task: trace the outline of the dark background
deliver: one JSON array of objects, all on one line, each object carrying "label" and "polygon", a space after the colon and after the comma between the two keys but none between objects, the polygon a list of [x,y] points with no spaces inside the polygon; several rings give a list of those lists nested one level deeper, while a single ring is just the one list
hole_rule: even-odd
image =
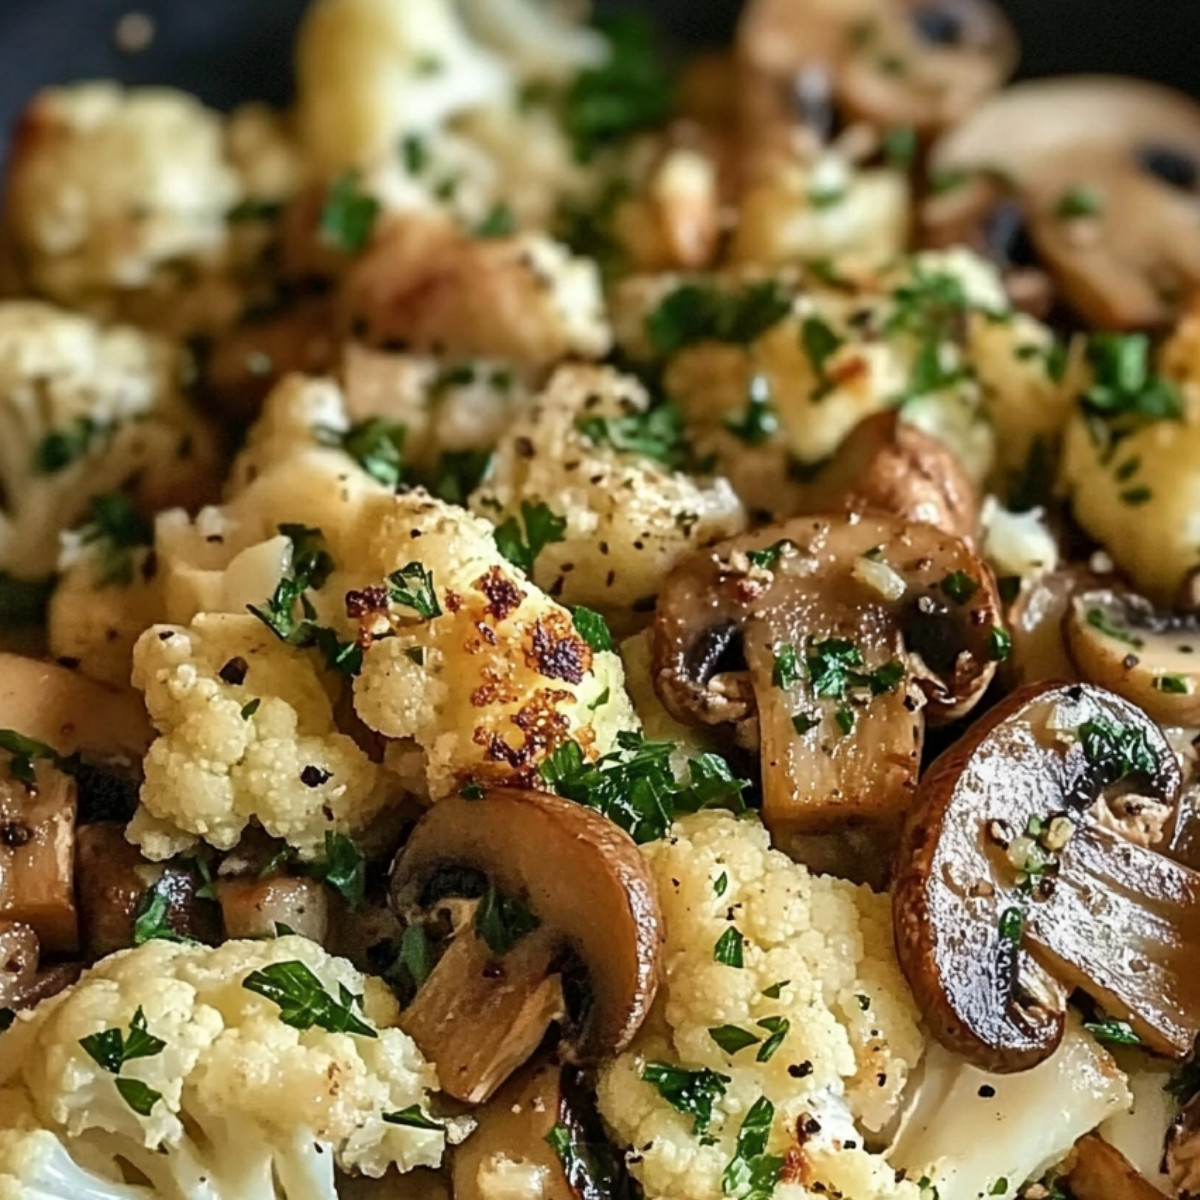
[{"label": "dark background", "polygon": [[[224,107],[250,96],[281,102],[290,90],[290,52],[295,26],[307,0],[0,0],[0,130],[7,129],[29,95],[44,84],[93,77],[116,77],[128,83],[169,83],[194,92],[210,103]],[[1115,71],[1160,79],[1200,95],[1200,0],[1001,0],[1021,31],[1024,50],[1023,73],[1035,75],[1077,70]],[[737,9],[737,0],[642,0],[658,11],[674,36],[688,42],[716,41],[728,35]],[[112,34],[118,19],[133,8],[154,18],[157,32],[150,48],[132,56],[118,51]]]}]

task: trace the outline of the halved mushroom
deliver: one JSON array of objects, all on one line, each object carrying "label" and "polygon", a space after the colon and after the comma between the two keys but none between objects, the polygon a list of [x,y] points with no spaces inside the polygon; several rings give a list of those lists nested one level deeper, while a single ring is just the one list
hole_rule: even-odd
[{"label": "halved mushroom", "polygon": [[71,984],[79,974],[78,966],[61,965],[39,971],[40,947],[36,934],[30,926],[8,921],[0,921],[0,1009],[19,1010],[32,1007]]},{"label": "halved mushroom", "polygon": [[687,725],[737,724],[745,742],[760,741],[765,820],[780,846],[812,835],[841,834],[863,826],[886,837],[894,833],[915,791],[925,719],[945,723],[971,710],[986,690],[1008,642],[998,623],[998,601],[990,571],[964,543],[928,526],[881,515],[803,517],[719,544],[677,566],[659,596],[655,628],[654,684],[670,715]]},{"label": "halved mushroom", "polygon": [[[956,183],[980,174],[1007,183],[1003,199],[1025,216],[1028,237],[1066,302],[1092,325],[1121,329],[1159,325],[1171,321],[1182,298],[1200,283],[1200,107],[1182,94],[1145,82],[1115,77],[1074,77],[1019,84],[987,102],[936,144],[930,160],[933,177]],[[929,200],[922,218],[928,240],[940,241],[975,201],[951,195],[952,187]]]},{"label": "halved mushroom", "polygon": [[1162,1193],[1138,1172],[1120,1151],[1095,1134],[1089,1134],[1077,1143],[1073,1152],[1070,1169],[1064,1177],[1074,1200],[1161,1200]]},{"label": "halved mushroom", "polygon": [[[491,1200],[500,1195],[538,1196],[541,1200],[618,1200],[628,1182],[616,1155],[606,1141],[596,1112],[585,1096],[579,1072],[550,1061],[522,1069],[475,1116],[478,1122],[475,1132],[453,1152],[452,1178],[455,1200]],[[561,1151],[553,1144],[559,1138],[563,1143]]]},{"label": "halved mushroom", "polygon": [[805,497],[811,511],[877,511],[909,521],[931,524],[954,537],[971,543],[979,534],[979,502],[975,487],[956,455],[943,442],[903,420],[893,410],[872,415],[855,426]]},{"label": "halved mushroom", "polygon": [[453,796],[436,803],[417,825],[392,867],[391,905],[412,930],[451,924],[453,937],[435,966],[415,971],[418,993],[401,1015],[401,1024],[438,1068],[443,1091],[473,1104],[486,1100],[542,1041],[553,1022],[563,1027],[559,1052],[568,1063],[587,1063],[622,1051],[642,1023],[656,994],[663,929],[656,894],[645,862],[632,839],[596,811],[547,794],[495,787],[476,800]]},{"label": "halved mushroom", "polygon": [[880,128],[909,126],[926,135],[959,120],[1007,79],[1016,65],[1018,50],[1013,30],[999,9],[985,0],[753,0],[742,17],[737,44],[743,60],[764,73],[783,79],[798,78],[804,69],[822,65],[830,71],[835,104],[850,119],[868,122]]},{"label": "halved mushroom", "polygon": [[1142,707],[1159,725],[1200,726],[1200,613],[1160,613],[1141,596],[1108,588],[1082,592],[1073,599],[1064,617],[1064,634],[1071,657],[1082,679],[1107,688]]},{"label": "halved mushroom", "polygon": [[1112,1018],[1128,1022],[1147,1049],[1178,1058],[1189,1054],[1200,1026],[1200,977],[1194,969],[1195,946],[1200,945],[1200,876],[1155,850],[1120,836],[1106,815],[1121,792],[1131,791],[1167,807],[1173,803],[1180,787],[1180,770],[1165,737],[1143,712],[1119,697],[1087,684],[1027,688],[1003,701],[928,769],[909,817],[898,861],[893,910],[899,960],[930,1029],[942,1044],[988,1071],[1025,1070],[1050,1056],[1062,1036],[1067,999],[1076,988],[1088,994]]}]

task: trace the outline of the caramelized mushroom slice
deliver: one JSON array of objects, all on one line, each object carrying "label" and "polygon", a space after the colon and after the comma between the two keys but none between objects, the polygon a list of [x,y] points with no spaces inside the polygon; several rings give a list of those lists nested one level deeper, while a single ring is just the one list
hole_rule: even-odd
[{"label": "caramelized mushroom slice", "polygon": [[[1064,299],[1089,323],[1106,328],[1124,329],[1165,324],[1174,317],[1180,300],[1200,282],[1200,107],[1183,95],[1150,83],[1113,77],[1074,77],[1019,84],[987,102],[937,144],[930,160],[934,178],[957,181],[975,173],[1008,181],[1010,199],[1026,217],[1028,237]],[[927,241],[945,241],[947,225],[962,220],[962,203],[943,196],[931,199],[923,215]]]},{"label": "caramelized mushroom slice", "polygon": [[222,879],[216,889],[223,919],[226,939],[238,939],[277,936],[281,926],[319,944],[325,945],[330,929],[330,905],[327,888],[318,880],[281,876]]},{"label": "caramelized mushroom slice", "polygon": [[1109,689],[1139,705],[1160,725],[1200,726],[1200,614],[1159,613],[1143,597],[1110,589],[1086,591],[1074,598],[1064,617],[1065,638],[1071,655],[1082,679]]},{"label": "caramelized mushroom slice", "polygon": [[522,1069],[475,1115],[478,1122],[475,1132],[453,1152],[452,1176],[455,1200],[492,1200],[499,1195],[536,1195],[542,1200],[616,1200],[628,1194],[628,1180],[606,1140],[597,1115],[585,1094],[579,1073],[550,1061]]},{"label": "caramelized mushroom slice", "polygon": [[1200,1025],[1200,980],[1192,962],[1200,939],[1200,876],[1156,851],[1125,839],[1100,822],[1114,797],[1131,790],[1169,806],[1181,786],[1178,764],[1162,734],[1143,712],[1114,694],[1081,684],[1025,689],[997,706],[927,770],[906,826],[892,899],[900,963],[932,1032],[942,1044],[986,1070],[1005,1072],[1027,1069],[1050,1056],[1062,1036],[1067,998],[1075,988],[1084,991],[1114,1019],[1128,1021],[1147,1048],[1179,1059],[1190,1052]]},{"label": "caramelized mushroom slice", "polygon": [[794,838],[845,832],[858,826],[891,835],[908,806],[916,783],[925,718],[942,723],[970,711],[982,696],[1008,643],[999,626],[994,582],[987,568],[964,543],[926,525],[875,515],[800,518],[719,544],[675,568],[660,594],[655,627],[654,678],[656,690],[671,715],[686,725],[740,724],[748,741],[757,729],[763,770],[764,818],[779,844],[787,847]]},{"label": "caramelized mushroom slice", "polygon": [[39,971],[40,946],[35,932],[27,925],[9,921],[0,921],[0,1010],[16,1011],[32,1007],[71,984],[78,977],[79,967],[72,965],[61,965]]},{"label": "caramelized mushroom slice", "polygon": [[944,443],[903,420],[893,411],[873,415],[860,422],[843,442],[831,461],[818,477],[806,499],[811,511],[878,511],[909,521],[931,524],[954,537],[972,543],[979,533],[979,503],[975,488],[957,456]]},{"label": "caramelized mushroom slice", "polygon": [[391,904],[412,931],[448,918],[454,927],[452,940],[401,1016],[401,1024],[438,1068],[443,1091],[474,1104],[486,1100],[543,1040],[551,1023],[562,1024],[561,1055],[569,1062],[586,1063],[621,1052],[643,1022],[657,990],[663,927],[651,876],[632,838],[593,810],[543,793],[495,788],[476,801],[457,796],[438,801],[421,820],[393,865]]},{"label": "caramelized mushroom slice", "polygon": [[759,71],[784,80],[798,79],[806,67],[823,66],[830,70],[835,104],[851,120],[861,120],[882,128],[909,126],[926,135],[957,121],[1005,82],[1017,63],[1017,43],[1011,27],[998,8],[982,0],[753,0],[742,17],[737,44],[743,60]]},{"label": "caramelized mushroom slice", "polygon": [[1162,1193],[1140,1174],[1121,1152],[1095,1134],[1089,1134],[1075,1145],[1072,1167],[1065,1177],[1073,1200],[1161,1200]]}]

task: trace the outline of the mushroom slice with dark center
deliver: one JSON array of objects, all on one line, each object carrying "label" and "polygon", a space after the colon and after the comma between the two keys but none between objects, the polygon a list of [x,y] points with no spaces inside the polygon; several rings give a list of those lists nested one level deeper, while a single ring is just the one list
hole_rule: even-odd
[{"label": "mushroom slice with dark center", "polygon": [[563,1027],[559,1053],[570,1063],[587,1063],[623,1051],[641,1024],[657,991],[663,926],[652,881],[642,855],[627,834],[593,810],[548,794],[491,788],[478,801],[457,796],[438,801],[420,821],[392,867],[391,905],[413,931],[445,918],[454,928],[445,952],[420,983],[415,998],[402,1014],[401,1024],[438,1068],[443,1089],[460,1100],[482,1102],[533,1053],[555,1021]]},{"label": "mushroom slice with dark center", "polygon": [[740,723],[747,740],[758,733],[762,766],[765,820],[779,844],[788,847],[793,837],[846,832],[858,825],[893,833],[915,789],[926,716],[940,723],[966,713],[980,700],[1008,643],[997,623],[998,602],[990,572],[966,544],[929,526],[886,516],[852,515],[800,518],[719,544],[677,566],[660,593],[655,625],[654,684],[670,714],[687,725]]},{"label": "mushroom slice with dark center", "polygon": [[806,504],[814,511],[878,511],[913,522],[932,524],[951,536],[973,541],[978,535],[979,503],[975,488],[957,456],[944,443],[903,420],[893,411],[867,417],[852,430],[806,495]]},{"label": "mushroom slice with dark center", "polygon": [[1064,618],[1065,641],[1082,679],[1107,688],[1142,707],[1159,725],[1200,726],[1200,614],[1159,613],[1141,596],[1110,589],[1086,590],[1072,600]]},{"label": "mushroom slice with dark center", "polygon": [[[933,178],[956,180],[978,175],[1002,179],[1024,214],[1030,241],[1066,302],[1090,323],[1105,328],[1133,328],[1165,324],[1173,318],[1180,300],[1200,282],[1200,106],[1182,95],[1150,83],[1113,77],[1076,77],[1019,84],[987,102],[937,143],[930,159]],[[942,240],[961,219],[962,204],[943,195],[928,200],[922,218],[927,240]]]},{"label": "mushroom slice with dark center", "polygon": [[1051,1055],[1062,1035],[1067,998],[1076,988],[1086,993],[1114,1019],[1126,1021],[1148,1049],[1179,1058],[1190,1052],[1200,1023],[1200,979],[1192,962],[1200,939],[1200,875],[1106,828],[1095,815],[1114,794],[1132,789],[1167,806],[1173,804],[1181,783],[1177,761],[1160,731],[1141,710],[1107,691],[1082,684],[1023,689],[996,707],[927,770],[907,821],[892,902],[900,962],[930,1029],[942,1044],[986,1070],[1008,1072],[1030,1068]]},{"label": "mushroom slice with dark center", "polygon": [[1005,81],[1017,63],[1017,44],[1011,27],[999,9],[985,0],[848,0],[844,4],[820,0],[753,0],[744,13],[737,38],[741,59],[757,70],[785,79],[817,63],[832,70],[835,102],[849,120],[862,120],[882,129],[908,125],[924,135],[935,132],[960,119]]},{"label": "mushroom slice with dark center", "polygon": [[453,1152],[452,1172],[454,1200],[492,1200],[503,1193],[504,1180],[539,1178],[536,1194],[546,1200],[619,1200],[633,1194],[619,1156],[606,1141],[598,1115],[586,1094],[579,1071],[543,1061],[520,1070],[487,1104],[474,1113],[478,1123],[475,1132]]}]

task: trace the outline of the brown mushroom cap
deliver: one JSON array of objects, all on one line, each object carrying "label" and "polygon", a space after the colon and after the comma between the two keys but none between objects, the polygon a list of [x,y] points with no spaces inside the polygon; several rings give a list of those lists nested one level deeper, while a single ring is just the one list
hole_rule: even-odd
[{"label": "brown mushroom cap", "polygon": [[430,888],[462,871],[483,875],[500,896],[521,903],[541,924],[529,940],[544,948],[547,959],[568,950],[587,972],[587,994],[580,1011],[569,1013],[560,1050],[568,1062],[589,1062],[623,1051],[641,1025],[657,992],[663,928],[653,882],[641,853],[628,835],[592,809],[543,793],[493,787],[479,801],[452,796],[435,804],[417,825],[393,866],[391,904],[404,919],[419,919],[431,904]]},{"label": "brown mushroom cap", "polygon": [[[991,99],[939,141],[931,154],[932,173],[948,178],[976,173],[1006,180],[1028,221],[1028,231],[1042,264],[1050,270],[1065,300],[1093,325],[1117,329],[1159,325],[1172,319],[1180,298],[1200,283],[1200,107],[1181,94],[1150,83],[1116,77],[1085,76],[1022,83]],[[934,241],[940,224],[961,219],[959,204],[944,197],[931,199],[922,218]]]},{"label": "brown mushroom cap", "polygon": [[909,521],[933,525],[950,535],[971,543],[979,533],[979,502],[975,487],[956,454],[944,443],[889,411],[872,415],[859,423],[849,434],[806,495],[806,506],[812,511],[877,511]]},{"label": "brown mushroom cap", "polygon": [[1065,614],[1063,626],[1067,645],[1081,678],[1109,689],[1140,706],[1160,725],[1200,726],[1200,615],[1159,613],[1142,597],[1109,589],[1086,591],[1073,599]]},{"label": "brown mushroom cap", "polygon": [[[989,570],[965,544],[932,527],[882,515],[803,517],[719,544],[679,565],[667,579],[657,605],[653,676],[656,689],[668,712],[687,725],[756,721],[763,767],[764,817],[776,839],[843,831],[848,824],[895,826],[911,798],[919,765],[925,715],[942,722],[968,711],[981,698],[995,672],[998,602]],[[794,655],[795,671],[781,672],[777,661],[782,649]]]},{"label": "brown mushroom cap", "polygon": [[754,0],[747,7],[740,24],[737,47],[744,61],[755,69],[781,79],[791,79],[808,66],[823,65],[832,73],[835,102],[848,117],[884,128],[910,125],[922,133],[934,132],[961,118],[1007,79],[1016,65],[1018,50],[1013,29],[998,8],[984,0]]},{"label": "brown mushroom cap", "polygon": [[[1096,801],[1136,784],[1138,794],[1173,803],[1181,781],[1176,759],[1158,728],[1135,706],[1101,689],[1082,684],[1024,689],[994,708],[928,770],[909,816],[898,862],[893,911],[899,960],[930,1029],[942,1044],[988,1071],[1025,1070],[1051,1055],[1061,1037],[1069,992],[1082,988],[1114,1018],[1129,1021],[1146,1047],[1180,1058],[1189,1052],[1200,1024],[1200,982],[1192,962],[1200,937],[1200,876],[1154,850],[1125,840],[1100,824],[1090,812]],[[1042,874],[1018,874],[1041,861]]]}]

